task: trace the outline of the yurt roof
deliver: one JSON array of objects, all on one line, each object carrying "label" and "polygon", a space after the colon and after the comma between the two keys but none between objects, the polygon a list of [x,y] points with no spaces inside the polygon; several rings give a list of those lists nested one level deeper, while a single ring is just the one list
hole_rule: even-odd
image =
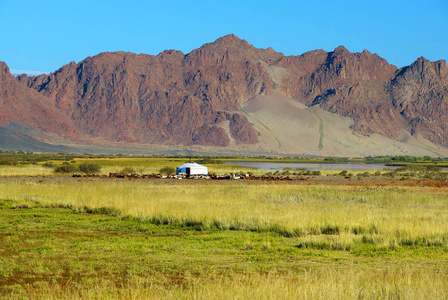
[{"label": "yurt roof", "polygon": [[200,167],[201,168],[205,168],[205,166],[200,165],[194,162],[189,163],[191,162],[189,162],[177,167],[178,168],[196,168]]}]

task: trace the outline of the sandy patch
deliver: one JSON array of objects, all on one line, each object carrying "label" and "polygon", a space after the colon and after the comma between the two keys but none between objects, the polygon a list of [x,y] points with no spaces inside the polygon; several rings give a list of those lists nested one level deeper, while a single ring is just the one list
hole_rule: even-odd
[{"label": "sandy patch", "polygon": [[[317,106],[309,107],[276,91],[270,95],[259,95],[246,102],[240,112],[246,115],[255,128],[260,134],[260,142],[255,145],[238,145],[239,149],[245,149],[253,151],[260,150],[289,154],[300,154],[330,156],[360,156],[389,154],[394,155],[448,155],[448,150],[443,149],[420,137],[412,136],[406,132],[402,133],[399,142],[377,134],[367,137],[354,132],[350,128],[353,123],[353,119],[328,112],[323,110]],[[234,148],[231,144],[230,148]]]}]

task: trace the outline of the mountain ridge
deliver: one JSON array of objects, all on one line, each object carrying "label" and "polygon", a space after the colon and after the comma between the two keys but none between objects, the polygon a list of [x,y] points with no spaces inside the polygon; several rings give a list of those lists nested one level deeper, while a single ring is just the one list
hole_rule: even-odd
[{"label": "mountain ridge", "polygon": [[[266,149],[261,146],[265,137],[261,132],[254,115],[246,114],[243,109],[249,100],[259,96],[282,95],[290,98],[307,107],[317,106],[333,114],[353,119],[353,124],[347,129],[351,134],[369,137],[376,134],[394,141],[408,135],[419,136],[433,144],[433,148],[448,148],[447,116],[448,82],[446,61],[430,62],[420,57],[412,65],[398,69],[377,55],[365,50],[360,53],[353,53],[341,46],[330,52],[315,50],[296,56],[286,56],[270,48],[258,49],[234,35],[227,35],[186,54],[176,50],[165,50],[157,55],[137,54],[126,52],[104,52],[85,59],[78,63],[72,62],[47,75],[13,77],[19,85],[10,88],[17,90],[28,90],[58,115],[57,122],[71,124],[73,135],[104,145],[115,142],[123,142],[131,144],[165,145],[179,148],[197,146],[257,151],[282,151],[282,149]],[[54,129],[60,127],[53,124],[51,130],[42,123],[25,120],[23,125],[58,134]],[[11,114],[3,116],[3,124],[9,120],[21,122]],[[280,131],[289,129],[287,123],[283,129],[275,125]],[[316,144],[315,152],[320,153]],[[286,122],[284,118],[277,122]]]}]

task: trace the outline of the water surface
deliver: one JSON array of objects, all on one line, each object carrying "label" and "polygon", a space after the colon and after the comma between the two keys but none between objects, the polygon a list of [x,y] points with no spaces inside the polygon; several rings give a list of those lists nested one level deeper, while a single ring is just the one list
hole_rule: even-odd
[{"label": "water surface", "polygon": [[236,165],[256,168],[264,170],[282,170],[285,168],[297,169],[318,170],[345,170],[349,171],[364,170],[372,170],[395,169],[400,167],[390,166],[385,166],[385,164],[366,164],[344,163],[295,163],[267,162],[253,162],[232,161],[224,163],[226,164]]}]

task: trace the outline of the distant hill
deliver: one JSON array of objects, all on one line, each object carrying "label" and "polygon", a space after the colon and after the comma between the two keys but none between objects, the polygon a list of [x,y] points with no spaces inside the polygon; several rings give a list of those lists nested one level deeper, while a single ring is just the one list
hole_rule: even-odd
[{"label": "distant hill", "polygon": [[316,50],[297,56],[286,56],[271,49],[258,49],[233,35],[228,35],[185,54],[179,51],[167,50],[156,56],[124,52],[102,53],[77,63],[73,62],[48,75],[12,77],[4,63],[0,67],[0,125],[13,121],[43,133],[48,144],[69,141],[81,145],[91,144],[102,148],[117,145],[140,148],[167,147],[172,150],[225,151],[353,156],[383,154],[448,155],[448,68],[445,61],[431,62],[421,57],[410,66],[399,69],[380,57],[365,50],[361,53],[352,53],[341,46],[330,52]]},{"label": "distant hill", "polygon": [[60,153],[68,153],[73,152],[74,149],[72,148],[60,145],[54,145],[42,142],[27,135],[26,134],[18,133],[8,128],[0,127],[0,150],[17,150],[21,149],[25,151],[47,152]]}]

